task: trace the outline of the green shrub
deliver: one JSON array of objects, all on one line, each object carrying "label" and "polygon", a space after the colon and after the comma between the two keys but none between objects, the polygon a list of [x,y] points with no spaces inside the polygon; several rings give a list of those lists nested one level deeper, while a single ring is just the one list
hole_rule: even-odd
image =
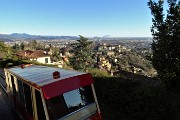
[{"label": "green shrub", "polygon": [[22,61],[18,60],[6,59],[8,60],[4,60],[0,61],[0,67],[3,68],[7,67],[14,66],[18,65],[22,63]]},{"label": "green shrub", "polygon": [[136,81],[134,81],[124,77],[94,77],[95,83],[95,88],[97,96],[99,102],[103,117],[104,120],[112,119],[131,120],[173,120],[180,119],[180,97],[179,93],[172,93],[164,88],[160,86],[150,86],[142,84]]},{"label": "green shrub", "polygon": [[93,77],[112,77],[105,71],[101,70],[94,68],[96,69],[90,69],[88,72],[92,74]]}]

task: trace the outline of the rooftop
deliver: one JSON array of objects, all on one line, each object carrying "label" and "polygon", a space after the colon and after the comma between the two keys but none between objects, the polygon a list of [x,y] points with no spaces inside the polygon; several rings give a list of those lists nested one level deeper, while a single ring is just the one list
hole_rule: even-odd
[{"label": "rooftop", "polygon": [[[58,68],[44,66],[32,65],[31,66],[27,66],[23,69],[20,67],[15,67],[7,69],[6,70],[8,71],[29,83],[35,84],[41,87],[42,86],[62,80],[76,76],[80,76],[81,75],[86,74],[86,73],[74,71],[72,70],[66,70]],[[54,72],[56,71],[60,72],[60,78],[55,79],[54,77],[53,79],[53,72]]]},{"label": "rooftop", "polygon": [[44,52],[43,50],[37,50],[33,51],[27,50],[26,51],[22,51],[17,53],[18,56],[25,58],[34,58],[43,57],[47,56]]}]

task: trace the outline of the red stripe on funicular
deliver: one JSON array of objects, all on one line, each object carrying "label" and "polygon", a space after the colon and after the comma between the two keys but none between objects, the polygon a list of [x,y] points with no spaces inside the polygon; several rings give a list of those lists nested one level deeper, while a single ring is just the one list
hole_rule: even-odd
[{"label": "red stripe on funicular", "polygon": [[63,80],[58,81],[44,86],[42,88],[43,93],[45,98],[48,99],[64,93],[68,92],[72,90],[77,89],[81,87],[89,85],[93,83],[94,82],[90,74],[83,74],[85,75],[74,76],[76,77],[67,78]]}]

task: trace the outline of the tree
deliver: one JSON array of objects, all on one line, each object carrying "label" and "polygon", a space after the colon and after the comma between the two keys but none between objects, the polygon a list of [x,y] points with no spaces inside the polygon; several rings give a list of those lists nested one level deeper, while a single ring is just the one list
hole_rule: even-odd
[{"label": "tree", "polygon": [[55,61],[58,61],[60,58],[60,49],[57,47],[51,47],[52,51],[52,55]]},{"label": "tree", "polygon": [[22,43],[20,45],[20,49],[23,50],[24,50],[25,45]]},{"label": "tree", "polygon": [[0,40],[0,52],[5,54],[5,56],[7,59],[11,59],[12,55],[12,49],[8,46],[5,45],[3,41],[2,43]]},{"label": "tree", "polygon": [[37,50],[38,48],[37,49],[38,45],[38,44],[36,40],[33,40],[29,42],[29,45],[28,43],[25,47],[24,45],[25,49],[32,50]]},{"label": "tree", "polygon": [[15,43],[12,47],[13,50],[17,51],[24,50],[24,44],[23,43],[19,44]]},{"label": "tree", "polygon": [[36,40],[33,40],[32,42],[32,46],[35,51],[37,48],[37,44],[38,44]]},{"label": "tree", "polygon": [[5,42],[0,41],[0,52],[3,52],[6,47],[4,43]]},{"label": "tree", "polygon": [[165,16],[163,12],[164,11],[163,6],[164,1],[160,0],[157,2],[150,0],[149,0],[148,5],[151,11],[153,18],[152,20],[153,24],[151,28],[151,30],[153,37],[152,49],[153,51],[153,64],[157,71],[159,76],[165,85],[169,87],[178,87],[180,84],[180,34],[180,1],[174,0],[167,0],[168,4],[168,6],[167,15]]},{"label": "tree", "polygon": [[87,69],[92,67],[93,60],[91,56],[92,46],[92,42],[88,41],[88,39],[82,36],[81,35],[79,40],[77,40],[77,43],[73,44],[72,43],[73,51],[73,55],[74,53],[73,57],[70,58],[70,64],[73,68],[73,69],[77,70],[86,71]]},{"label": "tree", "polygon": [[14,50],[19,51],[20,49],[20,45],[15,43],[12,47]]},{"label": "tree", "polygon": [[67,51],[68,52],[69,51],[67,47],[63,47],[65,48],[61,48],[61,51],[62,55],[65,55]]}]

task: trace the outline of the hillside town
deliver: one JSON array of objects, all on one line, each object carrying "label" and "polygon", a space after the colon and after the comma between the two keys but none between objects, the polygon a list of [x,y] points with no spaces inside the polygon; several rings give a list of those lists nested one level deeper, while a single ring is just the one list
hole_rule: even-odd
[{"label": "hillside town", "polygon": [[[102,70],[107,71],[109,74],[114,75],[114,73],[117,73],[122,70],[138,74],[144,75],[149,77],[153,77],[157,74],[151,64],[151,60],[152,54],[151,47],[150,47],[152,42],[151,38],[98,38],[94,37],[96,38],[88,38],[92,43],[91,52],[91,56],[94,62],[93,63],[93,67]],[[8,41],[3,42],[14,49],[14,53],[13,53],[16,59],[24,60],[28,60],[35,63],[45,64],[59,66],[57,67],[71,69],[69,65],[69,58],[73,56],[73,51],[72,44],[73,44],[77,43],[77,39],[68,40],[66,39],[61,39],[57,38],[59,39],[39,39],[30,40],[28,39],[15,39]],[[2,52],[0,56],[2,60],[3,58],[3,54]]]}]

